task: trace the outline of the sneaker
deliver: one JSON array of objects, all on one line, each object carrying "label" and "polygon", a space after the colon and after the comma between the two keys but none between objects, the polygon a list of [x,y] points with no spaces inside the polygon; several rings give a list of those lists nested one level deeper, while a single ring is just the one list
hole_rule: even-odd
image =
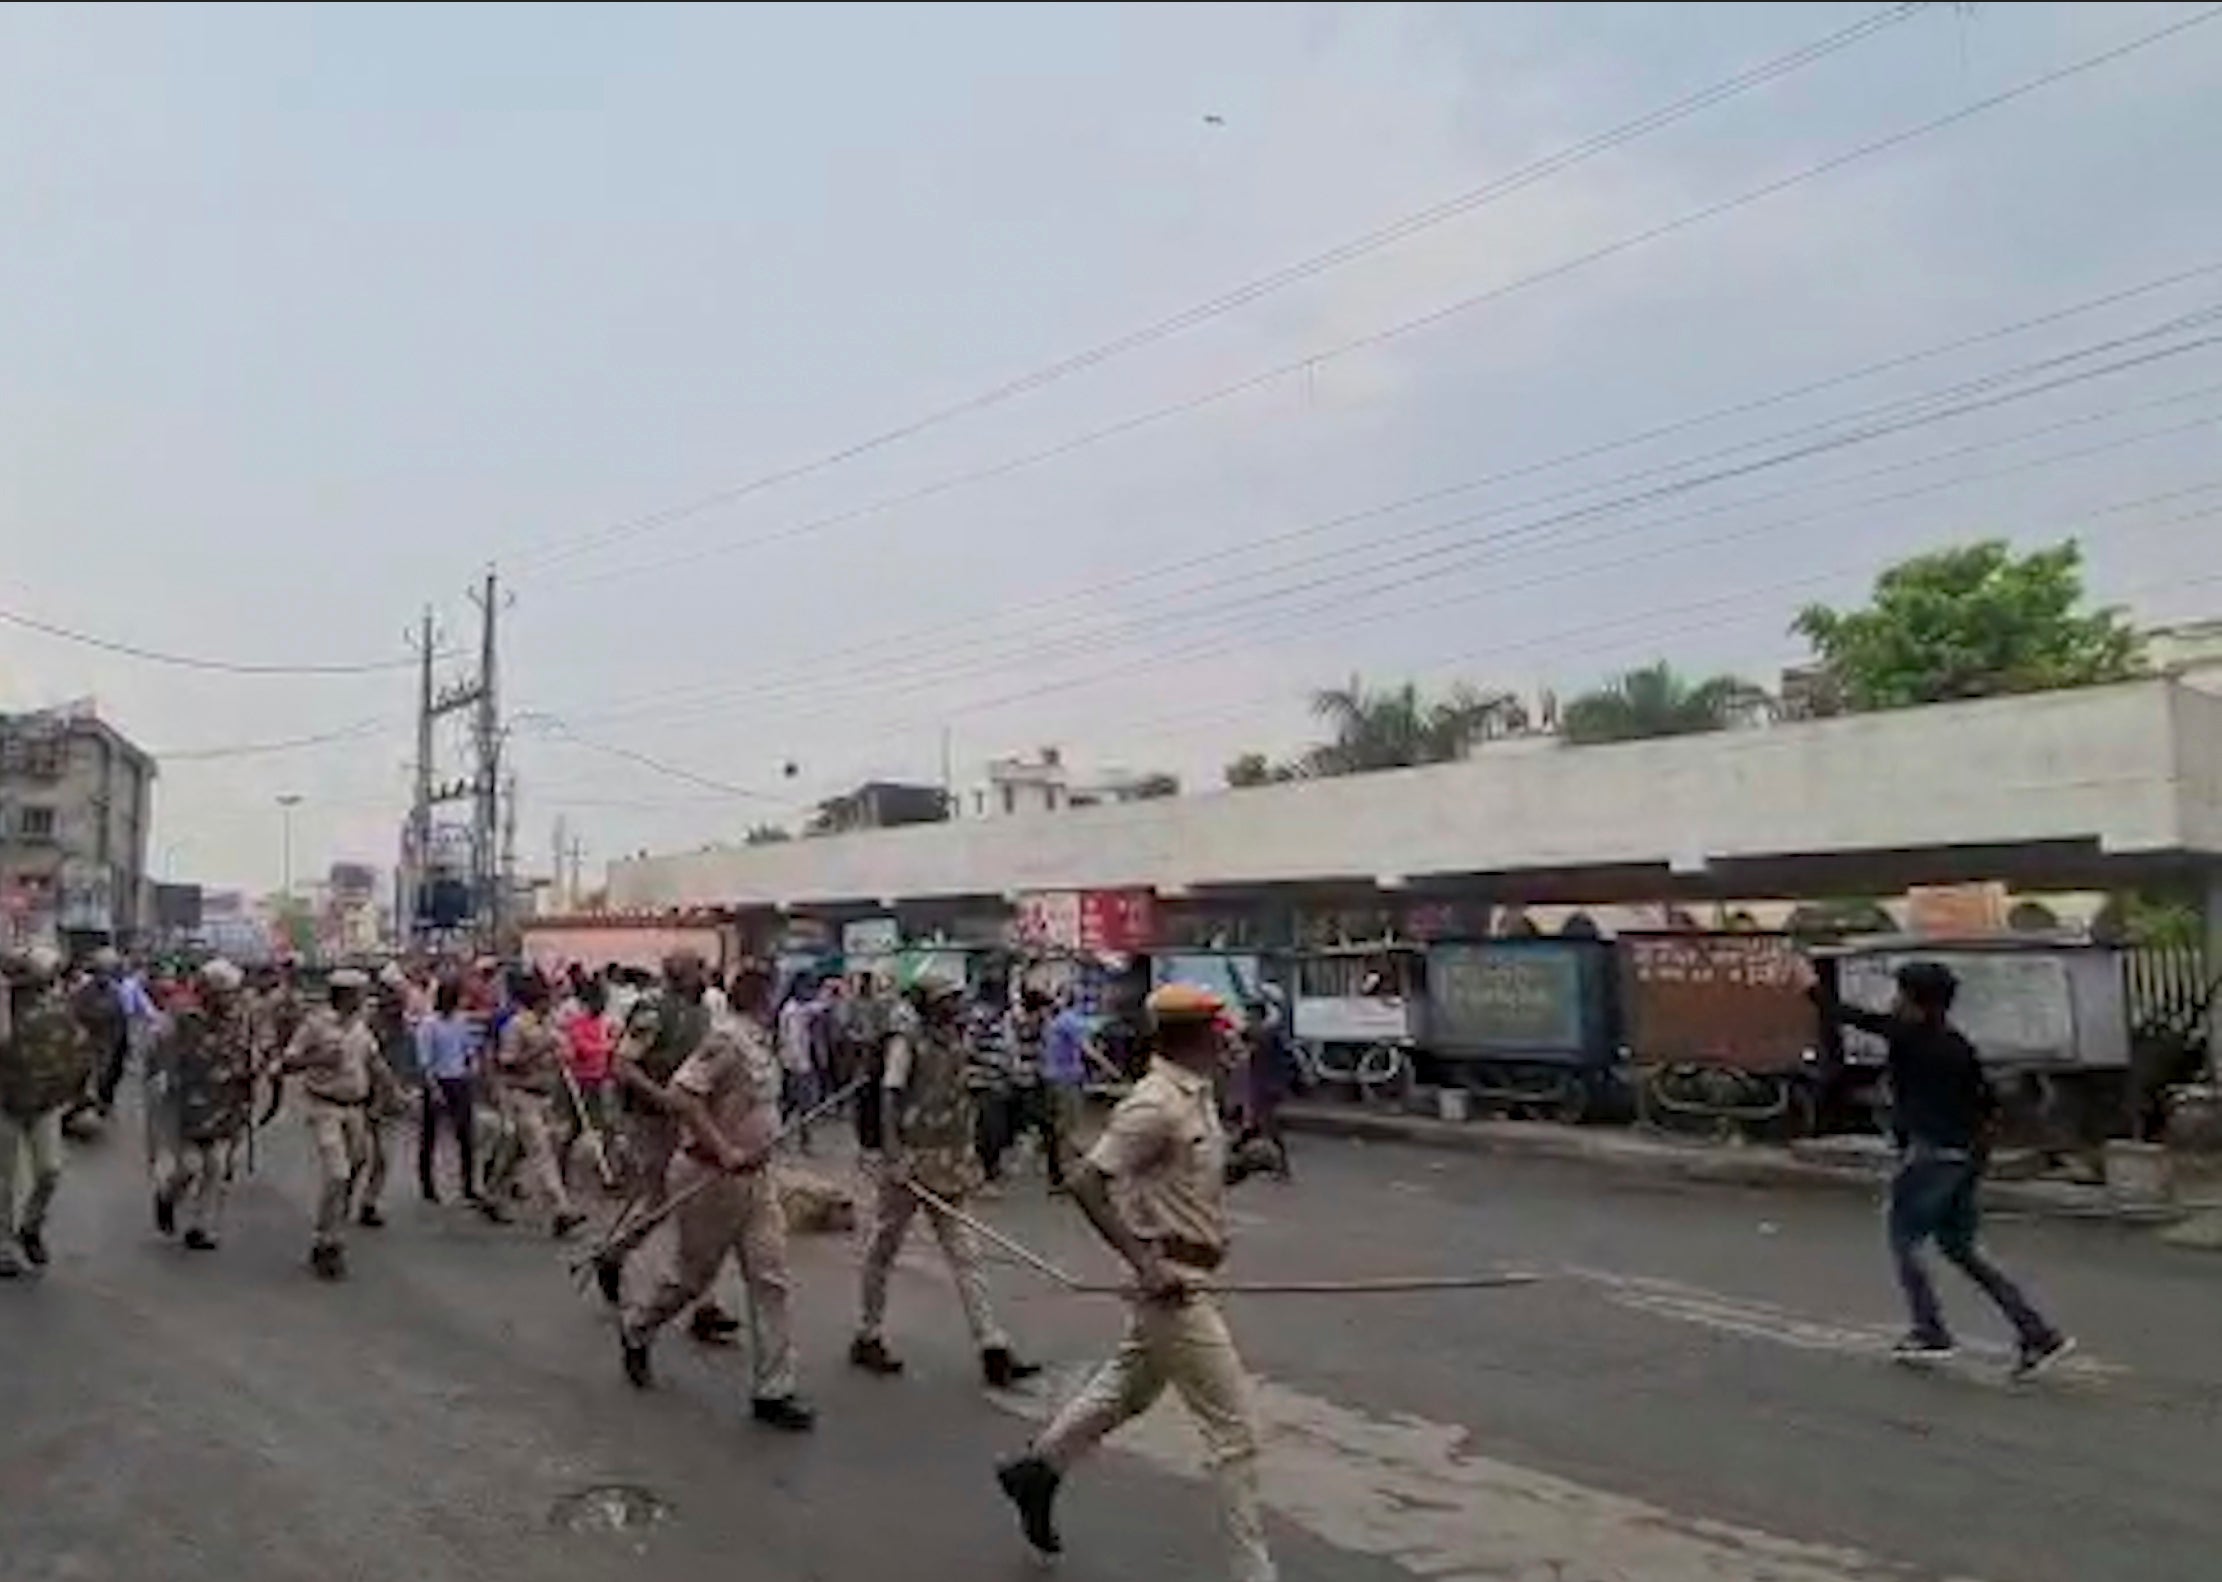
[{"label": "sneaker", "polygon": [[796,1433],[810,1432],[816,1425],[815,1410],[795,1396],[758,1397],[752,1400],[750,1413],[756,1422],[787,1432]]},{"label": "sneaker", "polygon": [[176,1233],[176,1204],[174,1196],[166,1190],[158,1190],[153,1196],[153,1218],[159,1233],[167,1237]]},{"label": "sneaker", "polygon": [[705,1304],[696,1308],[689,1321],[690,1336],[699,1343],[711,1345],[733,1345],[741,1328],[739,1320],[715,1306]]},{"label": "sneaker", "polygon": [[217,1250],[219,1243],[213,1235],[203,1229],[195,1228],[186,1232],[182,1243],[188,1250],[204,1252]]},{"label": "sneaker", "polygon": [[888,1377],[902,1374],[904,1363],[890,1352],[881,1338],[860,1336],[853,1340],[849,1352],[849,1361],[852,1366],[877,1376]]},{"label": "sneaker", "polygon": [[593,1263],[595,1283],[606,1302],[614,1307],[622,1303],[622,1281],[623,1265],[621,1261],[608,1255],[596,1257]]},{"label": "sneaker", "polygon": [[566,1240],[581,1226],[586,1223],[587,1217],[584,1213],[575,1211],[555,1215],[552,1225],[552,1237],[557,1240]]},{"label": "sneaker", "polygon": [[1032,1454],[1000,1464],[996,1472],[998,1484],[1017,1509],[1026,1541],[1042,1555],[1061,1554],[1062,1544],[1054,1522],[1054,1503],[1061,1480],[1060,1474],[1041,1458]]},{"label": "sneaker", "polygon": [[649,1389],[653,1382],[648,1340],[621,1327],[620,1334],[622,1367],[627,1380],[636,1389]]},{"label": "sneaker", "polygon": [[1008,1389],[1041,1373],[1040,1365],[1020,1360],[1007,1346],[985,1348],[981,1354],[982,1374],[988,1386],[997,1389]]},{"label": "sneaker", "polygon": [[27,1227],[20,1231],[17,1239],[24,1259],[34,1268],[45,1268],[49,1262],[49,1253],[40,1228]]},{"label": "sneaker", "polygon": [[2068,1335],[2056,1333],[2039,1340],[2019,1342],[2011,1376],[2016,1380],[2031,1379],[2046,1371],[2073,1353],[2077,1348],[2077,1342]]},{"label": "sneaker", "polygon": [[1909,1363],[1930,1363],[1948,1360],[1956,1356],[1958,1348],[1948,1335],[1925,1335],[1911,1332],[1894,1344],[1891,1354],[1894,1360]]},{"label": "sneaker", "polygon": [[382,1229],[386,1223],[381,1211],[374,1205],[365,1205],[358,1215],[358,1224],[366,1229]]}]

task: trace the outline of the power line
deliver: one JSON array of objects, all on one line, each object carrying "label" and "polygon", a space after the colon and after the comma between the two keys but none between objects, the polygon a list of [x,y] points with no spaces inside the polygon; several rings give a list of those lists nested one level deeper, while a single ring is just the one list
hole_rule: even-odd
[{"label": "power line", "polygon": [[[1493,486],[1552,471],[1985,344],[2049,326],[2222,272],[2222,259],[2161,276],[2037,315],[1912,351],[1634,433],[1395,499],[1210,549],[1134,572],[1092,582],[1029,600],[1030,623],[1048,624],[1051,613],[1119,590],[1334,531]],[[918,657],[920,640],[953,631],[965,634],[955,646],[966,648],[1010,639],[1011,634],[978,631],[996,612],[980,612],[860,642],[814,656],[786,677],[772,677],[773,686],[784,692],[798,684],[823,685],[827,664],[902,649],[906,664]],[[1654,467],[1503,508],[1523,509],[1658,475],[1807,433],[1820,433],[1841,422],[1898,408],[1914,397],[1900,399],[1711,452],[1700,458]],[[762,680],[744,688],[718,682],[662,694],[663,703],[762,693]],[[1935,392],[1934,400],[1977,387],[1969,384]],[[2069,356],[2087,355],[2128,341],[2109,341]],[[2146,334],[2162,334],[2180,320],[2164,323]],[[1440,524],[1416,530],[1419,535],[1443,530]],[[2023,367],[2052,366],[2056,358]],[[931,643],[924,652],[950,647]]]},{"label": "power line", "polygon": [[151,751],[150,755],[163,765],[185,762],[217,761],[279,753],[358,740],[394,723],[390,718],[370,718],[336,730],[281,740],[222,746]]},{"label": "power line", "polygon": [[979,393],[801,463],[790,465],[684,503],[604,528],[525,560],[543,567],[623,541],[846,462],[1033,391],[1223,315],[1295,283],[1339,267],[1536,184],[1561,171],[1819,61],[1929,8],[1927,4],[1896,4],[1790,52],[1517,169],[1490,182],[1248,282],[1222,294]]},{"label": "power line", "polygon": [[57,639],[143,661],[206,672],[261,676],[345,676],[388,672],[409,667],[417,661],[409,658],[357,663],[270,663],[244,662],[151,649],[69,628],[15,611],[0,609],[0,621]]},{"label": "power line", "polygon": [[[1553,512],[1488,534],[1376,560],[1364,570],[1377,572],[1446,556],[1467,556],[1476,548],[1536,537],[1551,529],[1629,509],[1835,450],[1978,412],[2222,342],[2222,336],[2158,349],[2013,390],[1998,388],[2037,372],[2061,367],[2222,318],[2221,308],[2181,316],[2158,327],[1776,434],[1552,495],[1485,508],[1360,545],[1308,557],[1312,561],[1332,560],[1354,553],[1378,554],[1384,543],[1434,537],[1474,523],[1661,477],[1667,482]],[[1136,634],[1156,617],[1070,637],[1061,643],[1032,643],[1024,653],[949,664],[921,675],[911,666],[897,683],[880,673],[862,678],[878,696],[913,692],[995,669],[1017,657],[1034,666],[1047,658],[1102,649],[1106,637]],[[1265,602],[1332,585],[1350,596],[1339,572],[1275,589],[1259,589],[1257,569],[1185,590],[1201,597],[1193,609],[1175,612],[1176,620],[1204,615],[1223,628],[1229,619],[1209,598],[1215,587],[1241,586],[1246,592],[1245,614],[1255,614]],[[625,718],[690,717],[711,704],[704,698],[674,711],[659,708],[635,709]],[[2026,438],[2144,408],[2132,407],[2057,423],[2017,437]],[[807,683],[813,703],[824,702],[826,683],[822,673]],[[1947,458],[1962,451],[1877,469],[1885,473]],[[1734,461],[1763,446],[1787,446],[1756,458]],[[737,688],[733,692],[761,700],[764,689]],[[2147,405],[2165,405],[2206,393],[2194,392]],[[1691,473],[1691,469],[1724,462],[1710,471]],[[1304,560],[1268,570],[1293,570]]]},{"label": "power line", "polygon": [[809,535],[1006,476],[1159,423],[1198,411],[1362,350],[1375,348],[1530,288],[1553,281],[1944,130],[2157,45],[2222,16],[2222,6],[2214,6],[2132,40],[1973,101],[1964,106],[1613,241],[1547,267],[1386,328],[1338,344],[1190,398],[1153,408],[1031,453],[950,475],[922,486],[855,507],[653,563],[549,584],[548,590],[587,585],[602,586],[620,578],[681,567],[736,552]]},{"label": "power line", "polygon": [[548,726],[564,739],[581,747],[630,762],[663,775],[737,798],[767,802],[786,808],[794,805],[793,799],[715,779],[671,764],[648,754],[585,737],[573,729],[562,719],[543,710],[515,716],[519,724],[530,721]]}]

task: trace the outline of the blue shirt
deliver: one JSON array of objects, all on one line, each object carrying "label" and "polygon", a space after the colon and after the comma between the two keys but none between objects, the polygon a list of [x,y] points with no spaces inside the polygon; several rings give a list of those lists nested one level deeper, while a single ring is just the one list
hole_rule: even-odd
[{"label": "blue shirt", "polygon": [[1044,1037],[1041,1058],[1041,1074],[1047,1083],[1064,1086],[1082,1086],[1086,1080],[1085,1049],[1089,1032],[1089,1018],[1075,1007],[1058,1012],[1050,1023]]},{"label": "blue shirt", "polygon": [[438,1080],[461,1080],[469,1075],[477,1041],[477,1029],[461,1015],[429,1017],[418,1025],[415,1039],[420,1069],[426,1077]]}]

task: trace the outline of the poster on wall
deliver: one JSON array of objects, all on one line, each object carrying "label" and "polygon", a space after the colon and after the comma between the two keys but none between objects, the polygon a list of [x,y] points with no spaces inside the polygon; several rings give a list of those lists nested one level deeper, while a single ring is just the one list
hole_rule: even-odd
[{"label": "poster on wall", "polygon": [[1023,892],[1016,902],[1013,927],[1016,943],[1023,948],[1048,951],[1080,949],[1082,944],[1082,896],[1076,891]]},{"label": "poster on wall", "polygon": [[1155,939],[1155,898],[1153,890],[1138,888],[1080,892],[1079,941],[1082,950],[1107,954],[1130,954],[1147,949]]}]

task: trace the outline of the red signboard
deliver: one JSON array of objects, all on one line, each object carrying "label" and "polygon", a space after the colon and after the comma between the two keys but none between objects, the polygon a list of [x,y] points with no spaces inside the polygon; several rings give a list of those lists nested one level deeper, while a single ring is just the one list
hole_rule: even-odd
[{"label": "red signboard", "polygon": [[1128,954],[1147,949],[1155,937],[1155,895],[1150,889],[1086,890],[1080,893],[1079,931],[1081,948],[1090,952]]}]

